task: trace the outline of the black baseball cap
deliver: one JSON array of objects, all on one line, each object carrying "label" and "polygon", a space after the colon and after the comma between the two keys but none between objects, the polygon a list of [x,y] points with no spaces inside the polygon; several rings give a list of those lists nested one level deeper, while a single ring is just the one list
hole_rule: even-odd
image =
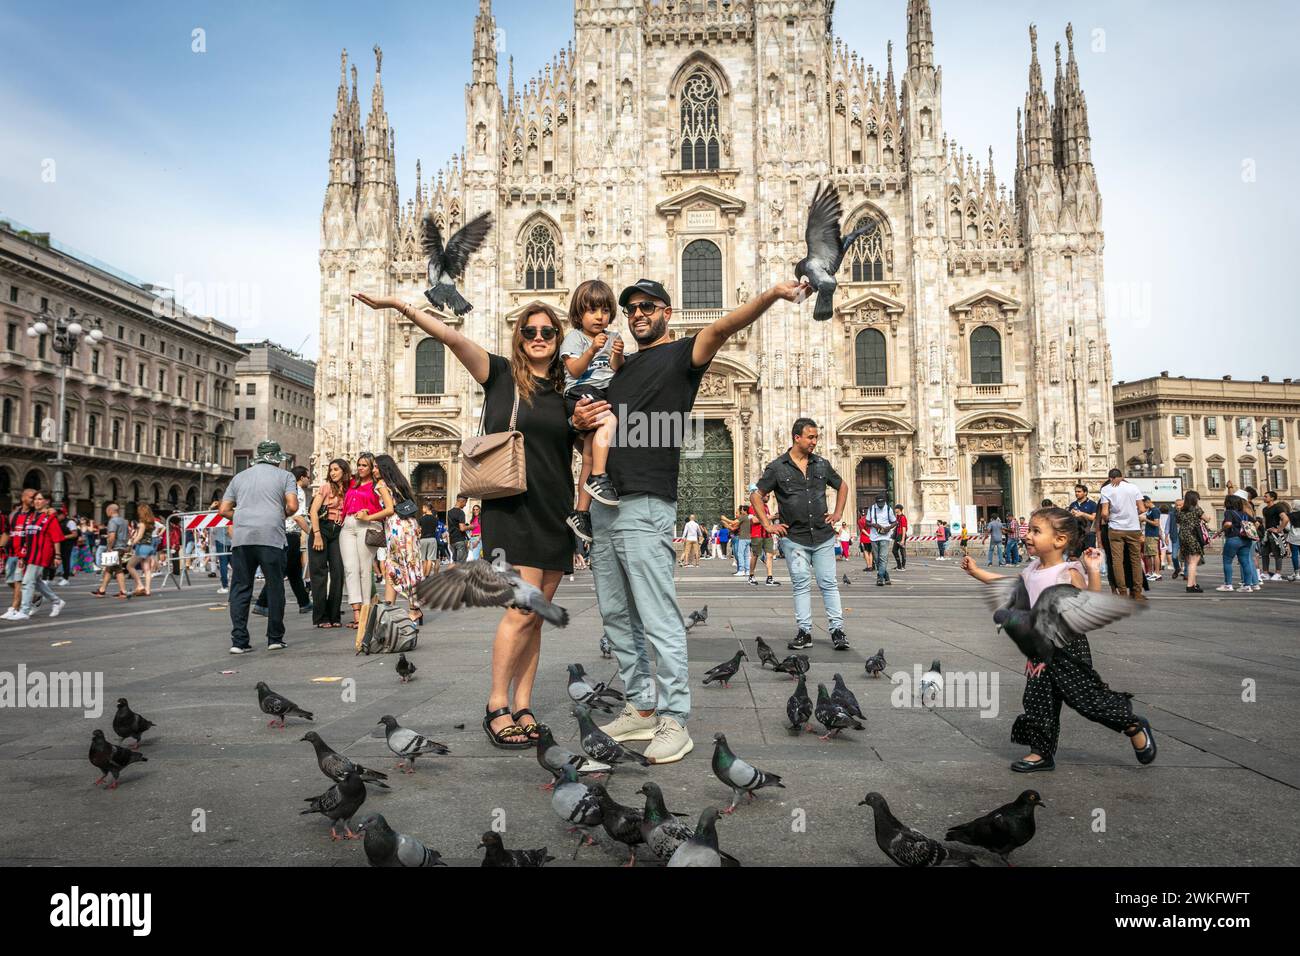
[{"label": "black baseball cap", "polygon": [[662,284],[654,280],[643,278],[626,288],[620,293],[618,304],[620,308],[626,308],[628,300],[634,293],[639,292],[644,293],[652,298],[663,302],[665,306],[671,306],[670,297]]}]

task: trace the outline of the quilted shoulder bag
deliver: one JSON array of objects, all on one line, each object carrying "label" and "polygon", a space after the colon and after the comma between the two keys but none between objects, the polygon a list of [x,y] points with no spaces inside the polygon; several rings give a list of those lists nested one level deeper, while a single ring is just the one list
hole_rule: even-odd
[{"label": "quilted shoulder bag", "polygon": [[524,437],[516,428],[519,399],[517,384],[514,388],[514,402],[507,432],[481,434],[486,412],[486,399],[480,424],[479,435],[465,440],[461,446],[462,461],[459,490],[472,499],[487,500],[517,495],[527,491]]}]

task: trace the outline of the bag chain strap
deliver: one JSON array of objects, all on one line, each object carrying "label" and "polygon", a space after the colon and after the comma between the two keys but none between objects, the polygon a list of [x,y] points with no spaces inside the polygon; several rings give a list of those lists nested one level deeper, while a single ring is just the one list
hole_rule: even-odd
[{"label": "bag chain strap", "polygon": [[[519,400],[519,396],[517,383],[513,383],[513,390],[514,398],[511,417],[509,424],[508,431],[513,432],[516,430],[516,425]],[[480,420],[477,437],[481,437],[484,435],[486,414],[486,394],[484,404],[480,417]]]}]

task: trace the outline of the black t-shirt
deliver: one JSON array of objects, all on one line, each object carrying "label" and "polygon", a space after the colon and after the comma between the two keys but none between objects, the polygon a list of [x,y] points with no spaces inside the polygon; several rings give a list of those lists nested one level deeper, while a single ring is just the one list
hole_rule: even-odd
[{"label": "black t-shirt", "polygon": [[1282,514],[1286,512],[1287,508],[1280,501],[1263,509],[1264,524],[1266,529],[1270,529],[1277,528],[1280,524]]},{"label": "black t-shirt", "polygon": [[421,514],[418,519],[421,538],[436,538],[438,520],[435,514]]},{"label": "black t-shirt", "polygon": [[693,435],[689,419],[699,386],[708,366],[696,368],[692,364],[693,336],[638,351],[629,356],[610,382],[607,397],[619,425],[609,451],[608,473],[620,495],[648,493],[673,501],[677,499],[680,456],[683,443]]},{"label": "black t-shirt", "polygon": [[456,506],[448,511],[447,522],[449,542],[453,544],[466,541],[468,537],[468,532],[460,530],[460,524],[467,524],[465,512]]}]

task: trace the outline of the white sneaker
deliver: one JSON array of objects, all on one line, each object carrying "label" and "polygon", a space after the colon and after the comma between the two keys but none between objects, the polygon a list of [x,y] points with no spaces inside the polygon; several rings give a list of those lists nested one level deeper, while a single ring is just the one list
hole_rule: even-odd
[{"label": "white sneaker", "polygon": [[0,615],[0,619],[7,620],[15,620],[24,619],[19,617],[19,611],[11,606],[7,609],[3,615]]},{"label": "white sneaker", "polygon": [[57,582],[57,586],[62,587],[68,585],[68,578],[60,577]]},{"label": "white sneaker", "polygon": [[229,593],[229,589],[225,587],[217,588],[217,594],[225,594]]},{"label": "white sneaker", "polygon": [[32,612],[24,612],[20,610],[11,609],[13,617],[6,618],[13,621],[26,621],[30,619]]},{"label": "white sneaker", "polygon": [[1279,581],[1283,580],[1283,579],[1280,573],[1275,573],[1270,576],[1268,580],[1273,581]]},{"label": "white sneaker", "polygon": [[654,739],[659,719],[654,715],[643,717],[631,703],[625,703],[623,710],[613,721],[600,727],[604,732],[617,741],[647,741]]},{"label": "white sneaker", "polygon": [[[1235,590],[1233,586],[1228,584],[1217,586],[1216,591],[1225,592],[1231,592]],[[1245,587],[1243,586],[1242,590],[1245,590]]]},{"label": "white sneaker", "polygon": [[644,752],[645,757],[657,765],[679,761],[693,749],[693,742],[684,726],[671,717],[660,717],[651,742]]},{"label": "white sneaker", "polygon": [[61,599],[56,599],[51,608],[49,617],[53,618],[58,616],[67,602]]},{"label": "white sneaker", "polygon": [[747,577],[747,571],[739,570],[731,576],[740,577]]}]

